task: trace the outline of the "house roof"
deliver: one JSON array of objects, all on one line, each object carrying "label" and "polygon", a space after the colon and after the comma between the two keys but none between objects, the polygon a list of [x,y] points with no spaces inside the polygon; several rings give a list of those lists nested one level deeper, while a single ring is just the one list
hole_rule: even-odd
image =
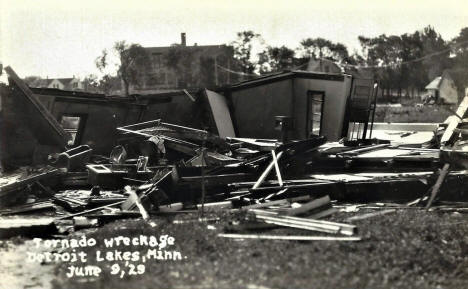
[{"label": "house roof", "polygon": [[425,88],[426,89],[439,89],[440,84],[442,79],[442,76],[439,76],[437,77],[428,84]]},{"label": "house roof", "polygon": [[275,73],[244,81],[231,85],[230,88],[231,90],[235,90],[253,87],[287,79],[298,77],[304,78],[315,79],[319,79],[335,81],[343,81],[345,77],[345,74],[323,73],[319,72],[299,71],[285,71],[281,72]]},{"label": "house roof", "polygon": [[100,93],[95,93],[80,91],[71,91],[52,88],[38,88],[30,87],[34,94],[43,95],[49,95],[58,97],[62,100],[65,99],[68,101],[83,102],[92,102],[111,103],[127,105],[144,105],[140,101],[157,102],[164,101],[173,97],[182,95],[188,97],[187,93],[192,96],[198,92],[198,89],[184,90],[174,90],[165,92],[145,94],[132,94],[127,97],[119,95],[107,95]]},{"label": "house roof", "polygon": [[158,53],[163,54],[168,52],[171,48],[176,47],[193,50],[197,50],[197,49],[201,52],[205,54],[215,54],[224,51],[229,48],[229,46],[222,44],[224,45],[207,45],[185,46],[173,46],[151,47],[145,47],[148,53],[152,54],[153,53]]},{"label": "house roof", "polygon": [[[54,78],[59,81],[63,84],[65,85],[69,84],[73,79],[74,81],[74,78]],[[53,78],[52,80],[54,80]]]},{"label": "house roof", "polygon": [[38,88],[43,88],[47,87],[55,80],[59,81],[60,82],[64,85],[66,86],[70,84],[71,81],[75,79],[76,78],[53,78],[49,79],[37,79],[28,86]]}]

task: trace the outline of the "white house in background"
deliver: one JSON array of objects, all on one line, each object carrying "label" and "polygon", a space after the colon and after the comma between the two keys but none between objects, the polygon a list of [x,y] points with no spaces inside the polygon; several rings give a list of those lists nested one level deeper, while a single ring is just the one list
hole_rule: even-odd
[{"label": "white house in background", "polygon": [[84,90],[84,84],[78,78],[72,77],[74,78],[60,78],[52,79],[48,80],[50,81],[47,86],[49,88],[55,88],[63,90]]},{"label": "white house in background", "polygon": [[458,94],[457,89],[453,80],[447,72],[443,72],[442,76],[437,77],[428,84],[425,88],[427,92],[425,93],[424,97],[428,97],[436,100],[440,100],[444,103],[449,104],[454,104],[458,103]]},{"label": "white house in background", "polygon": [[47,79],[43,79],[39,78],[29,84],[30,87],[47,88],[54,88],[63,90],[76,91],[83,91],[84,89],[84,83],[79,79],[75,77],[71,77],[73,78],[61,78]]}]

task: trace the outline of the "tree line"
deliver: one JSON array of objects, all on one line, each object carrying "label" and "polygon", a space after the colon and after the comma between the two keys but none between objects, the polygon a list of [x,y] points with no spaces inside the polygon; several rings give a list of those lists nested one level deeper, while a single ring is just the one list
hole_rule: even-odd
[{"label": "tree line", "polygon": [[295,49],[284,46],[276,47],[267,45],[265,49],[259,53],[255,61],[252,57],[252,43],[260,39],[261,35],[251,31],[237,32],[237,38],[232,44],[235,50],[235,57],[239,60],[243,72],[247,74],[265,74],[282,70],[303,68],[311,58],[320,59],[326,59],[337,63],[347,72],[355,72],[376,78],[386,95],[392,95],[394,91],[400,96],[404,90],[407,94],[419,93],[434,78],[441,75],[444,71],[448,71],[454,80],[459,92],[463,92],[464,88],[468,86],[468,27],[463,28],[455,38],[447,41],[430,25],[421,30],[400,35],[388,35],[384,34],[374,37],[359,36],[358,39],[361,47],[360,51],[350,53],[346,45],[321,38],[304,38]]},{"label": "tree line", "polygon": [[[295,48],[268,45],[260,34],[250,31],[237,32],[235,39],[228,44],[236,61],[230,65],[230,73],[239,74],[244,79],[285,70],[305,70],[310,59],[325,59],[338,63],[347,73],[356,73],[375,78],[386,95],[408,93],[417,94],[433,79],[448,70],[460,92],[468,85],[468,27],[463,28],[455,38],[446,41],[431,25],[420,30],[400,35],[388,35],[384,34],[374,37],[359,36],[360,50],[351,53],[345,44],[321,38],[306,38],[300,41]],[[151,57],[141,45],[120,41],[115,43],[111,51],[104,50],[95,60],[95,64],[101,75],[90,74],[84,80],[87,89],[106,93],[122,85],[124,94],[129,95],[129,87],[141,85],[151,65]],[[214,66],[212,59],[200,58],[198,67],[194,67],[195,49],[186,49],[181,45],[173,44],[164,62],[165,66],[172,69],[179,79],[202,85],[212,83],[213,73],[208,67]],[[109,53],[112,53],[117,60],[114,65],[109,63]],[[231,77],[227,80],[233,81],[240,78]]]}]

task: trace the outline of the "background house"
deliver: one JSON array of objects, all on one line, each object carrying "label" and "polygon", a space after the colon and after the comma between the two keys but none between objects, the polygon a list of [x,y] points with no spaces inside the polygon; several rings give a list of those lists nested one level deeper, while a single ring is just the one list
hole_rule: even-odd
[{"label": "background house", "polygon": [[232,75],[228,70],[233,69],[236,63],[233,47],[225,45],[199,45],[187,46],[186,37],[186,33],[181,33],[181,43],[170,46],[160,47],[147,47],[145,48],[150,57],[151,63],[149,70],[144,77],[138,87],[132,86],[131,91],[135,93],[141,91],[164,91],[182,88],[201,87],[213,87],[235,82],[240,80],[236,75]]},{"label": "background house", "polygon": [[60,78],[44,79],[37,77],[27,78],[24,80],[28,85],[29,87],[42,88],[54,88],[63,90],[76,91],[84,91],[84,83],[74,76],[71,78]]},{"label": "background house", "polygon": [[430,82],[425,88],[427,92],[422,96],[425,98],[431,98],[437,101],[439,100],[444,103],[450,104],[454,104],[458,103],[458,95],[457,88],[453,80],[450,76],[448,72],[444,72],[442,75],[437,77]]}]

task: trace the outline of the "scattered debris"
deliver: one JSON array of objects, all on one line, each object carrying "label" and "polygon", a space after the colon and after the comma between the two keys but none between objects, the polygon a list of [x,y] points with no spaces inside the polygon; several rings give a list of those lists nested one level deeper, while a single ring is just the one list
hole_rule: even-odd
[{"label": "scattered debris", "polygon": [[[242,234],[220,234],[219,237],[310,241],[315,240],[358,241],[356,225],[331,221],[335,214],[341,216],[365,209],[373,212],[337,219],[352,222],[397,212],[401,209],[421,209],[424,205],[432,210],[466,212],[466,205],[440,205],[441,201],[466,200],[467,192],[466,152],[463,148],[466,143],[468,95],[462,102],[455,116],[449,118],[445,124],[411,125],[393,124],[387,139],[368,139],[374,129],[385,132],[385,124],[374,124],[369,115],[374,108],[376,94],[370,81],[359,80],[355,83],[337,76],[324,77],[341,87],[347,83],[354,88],[358,82],[370,89],[363,95],[352,93],[349,119],[345,118],[346,98],[321,100],[338,105],[343,114],[334,116],[327,112],[323,119],[337,122],[336,128],[328,123],[323,134],[313,119],[307,125],[288,115],[273,116],[267,128],[278,136],[273,139],[245,137],[242,132],[253,132],[243,123],[239,130],[231,113],[231,99],[220,93],[203,89],[199,94],[209,110],[210,127],[200,129],[167,122],[160,119],[148,120],[141,115],[130,124],[124,122],[118,127],[113,127],[116,136],[114,145],[107,148],[108,155],[98,154],[94,144],[69,143],[68,133],[11,68],[7,67],[11,88],[22,95],[30,107],[37,138],[60,150],[51,149],[47,159],[38,165],[4,173],[0,177],[0,196],[3,208],[0,215],[9,219],[2,220],[1,237],[58,227],[77,229],[95,227],[119,218],[142,218],[154,227],[156,223],[152,218],[167,216],[182,216],[187,213],[199,214],[199,218],[188,220],[174,220],[174,224],[196,221],[207,222],[226,222],[225,231],[286,230],[297,229],[320,232],[334,236],[309,236]],[[245,84],[232,88],[236,99],[243,99],[245,95],[239,92],[255,87]],[[419,142],[415,137],[422,131],[431,136],[430,141]],[[187,91],[183,91],[185,97],[196,105],[200,100]],[[228,216],[209,218],[204,215],[213,212]],[[298,78],[304,75],[291,72],[287,77]],[[34,214],[43,214],[33,222],[28,218]],[[262,80],[254,85],[270,85]],[[371,204],[384,200],[394,203]],[[344,132],[345,138],[339,141],[340,132]],[[320,100],[321,95],[309,95]],[[220,227],[211,224],[209,228],[214,229]],[[337,233],[351,237],[337,237]],[[2,202],[9,198],[12,202]]]}]

